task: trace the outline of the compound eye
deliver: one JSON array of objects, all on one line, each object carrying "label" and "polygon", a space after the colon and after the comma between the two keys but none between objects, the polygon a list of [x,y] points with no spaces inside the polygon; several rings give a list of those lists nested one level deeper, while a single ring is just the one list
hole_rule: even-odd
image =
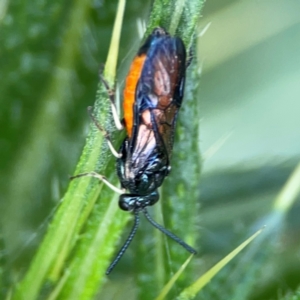
[{"label": "compound eye", "polygon": [[127,211],[133,211],[135,208],[135,197],[133,197],[129,195],[124,194],[119,197],[119,206],[122,210]]}]

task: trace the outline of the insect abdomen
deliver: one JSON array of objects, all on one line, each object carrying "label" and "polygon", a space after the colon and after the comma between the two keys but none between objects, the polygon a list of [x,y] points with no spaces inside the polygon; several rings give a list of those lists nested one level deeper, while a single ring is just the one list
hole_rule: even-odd
[{"label": "insect abdomen", "polygon": [[133,121],[134,118],[133,113],[133,106],[135,101],[135,97],[136,87],[141,74],[146,57],[146,55],[144,54],[135,57],[132,63],[128,74],[126,78],[125,86],[123,94],[124,99],[123,100],[124,118],[126,130],[128,137],[131,137],[132,133]]}]

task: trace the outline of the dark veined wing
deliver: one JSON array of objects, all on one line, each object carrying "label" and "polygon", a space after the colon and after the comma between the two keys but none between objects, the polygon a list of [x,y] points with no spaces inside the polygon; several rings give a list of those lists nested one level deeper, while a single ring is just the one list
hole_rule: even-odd
[{"label": "dark veined wing", "polygon": [[139,81],[136,90],[136,99],[134,107],[134,132],[130,149],[133,165],[136,161],[141,167],[145,164],[159,156],[161,160],[165,160],[165,164],[169,166],[169,161],[171,154],[173,145],[175,125],[178,111],[181,105],[183,94],[186,64],[186,53],[184,45],[181,39],[176,37],[172,37],[167,34],[157,36],[153,36],[148,43],[147,55]]}]

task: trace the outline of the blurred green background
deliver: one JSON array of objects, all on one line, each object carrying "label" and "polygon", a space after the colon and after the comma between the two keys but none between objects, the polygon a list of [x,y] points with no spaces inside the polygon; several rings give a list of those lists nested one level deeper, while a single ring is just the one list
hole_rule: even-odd
[{"label": "blurred green background", "polygon": [[[300,57],[300,1],[251,1],[207,0],[200,20],[196,52],[201,73],[198,97],[201,106],[200,137],[190,137],[199,140],[203,162],[202,179],[199,183],[200,194],[199,237],[198,276],[248,237],[259,224],[265,224],[276,196],[299,161],[300,155]],[[27,267],[46,228],[47,219],[60,200],[68,184],[68,175],[72,174],[84,144],[89,122],[86,107],[94,103],[100,64],[105,62],[111,35],[117,1],[81,1],[82,8],[73,1],[0,1],[0,129],[0,199],[2,246],[1,258],[12,272],[12,280],[18,280]],[[264,241],[244,265],[245,274],[256,263],[260,266],[253,270],[251,291],[246,299],[275,299],[296,288],[300,280],[300,205],[296,202],[284,222],[276,239]],[[150,1],[127,1],[119,58],[118,84],[122,85],[127,68],[139,45],[142,25],[149,13]],[[240,262],[216,278],[203,293],[203,299],[234,299],[230,286],[243,279],[243,273],[236,275],[233,270],[242,266]],[[134,288],[128,275],[125,281],[121,267],[114,283],[106,286],[105,299],[122,299],[124,287],[134,295]],[[78,28],[70,28],[68,22],[71,14],[78,14]],[[127,254],[123,267],[131,256]]]}]

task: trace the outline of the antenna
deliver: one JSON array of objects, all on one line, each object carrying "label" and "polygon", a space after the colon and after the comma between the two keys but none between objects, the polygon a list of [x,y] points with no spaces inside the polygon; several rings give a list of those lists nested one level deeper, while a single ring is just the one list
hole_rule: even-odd
[{"label": "antenna", "polygon": [[122,247],[118,253],[113,261],[107,269],[106,274],[108,276],[117,264],[127,249],[134,237],[138,228],[139,224],[139,214],[136,210],[134,213],[135,217],[135,219],[133,227],[127,239]]},{"label": "antenna", "polygon": [[144,207],[143,212],[148,221],[156,228],[169,237],[179,244],[189,252],[193,254],[197,254],[196,250],[187,244],[181,239],[174,234],[172,233],[162,226],[154,221],[150,216],[145,208]]}]

